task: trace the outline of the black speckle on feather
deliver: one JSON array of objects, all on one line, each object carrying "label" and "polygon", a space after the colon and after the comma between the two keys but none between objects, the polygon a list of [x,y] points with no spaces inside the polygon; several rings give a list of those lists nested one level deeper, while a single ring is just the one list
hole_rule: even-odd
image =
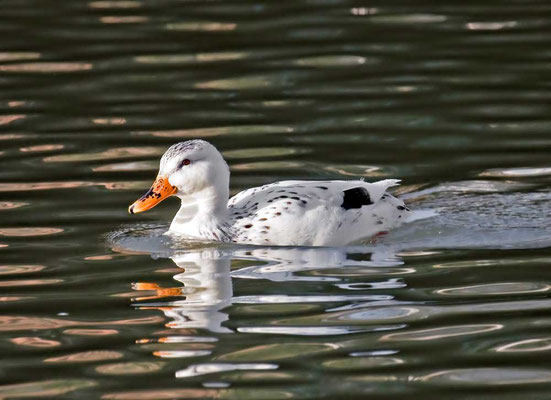
[{"label": "black speckle on feather", "polygon": [[328,187],[324,186],[315,186],[318,188],[324,190],[328,190]]},{"label": "black speckle on feather", "polygon": [[364,188],[360,187],[356,187],[343,191],[343,202],[341,205],[342,208],[346,210],[352,209],[356,209],[360,208],[365,205],[369,205],[373,204],[369,195],[368,191]]}]

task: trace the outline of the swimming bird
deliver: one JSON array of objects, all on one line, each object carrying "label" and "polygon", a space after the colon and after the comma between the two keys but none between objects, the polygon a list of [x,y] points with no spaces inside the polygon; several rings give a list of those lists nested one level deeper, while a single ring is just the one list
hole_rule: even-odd
[{"label": "swimming bird", "polygon": [[350,244],[369,238],[398,226],[407,220],[411,212],[402,201],[387,192],[388,188],[400,184],[398,179],[388,179],[372,183],[356,180],[303,181],[299,180],[282,181],[244,190],[229,199],[229,186],[230,172],[227,164],[219,151],[211,144],[203,140],[190,140],[175,144],[168,149],[161,158],[158,176],[147,193],[130,205],[129,212],[133,214],[149,210],[170,196],[180,197],[181,205],[167,233],[179,235],[186,239],[260,245],[311,246],[337,246]]}]

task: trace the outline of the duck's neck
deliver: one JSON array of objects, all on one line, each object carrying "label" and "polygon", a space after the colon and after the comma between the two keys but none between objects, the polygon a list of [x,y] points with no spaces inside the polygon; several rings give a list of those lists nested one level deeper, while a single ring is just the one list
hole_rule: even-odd
[{"label": "duck's neck", "polygon": [[228,210],[227,206],[229,195],[229,188],[225,187],[208,187],[192,195],[181,197],[181,207],[171,223],[170,231],[182,235],[201,240],[224,241],[230,241],[230,235],[228,221]]}]

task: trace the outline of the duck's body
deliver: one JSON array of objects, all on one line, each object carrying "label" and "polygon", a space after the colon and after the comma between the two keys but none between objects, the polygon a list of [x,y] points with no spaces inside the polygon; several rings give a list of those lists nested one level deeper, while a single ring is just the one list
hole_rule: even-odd
[{"label": "duck's body", "polygon": [[202,139],[180,143],[171,147],[162,158],[159,175],[152,189],[130,207],[130,212],[141,212],[152,207],[165,198],[173,194],[181,198],[182,204],[169,229],[169,233],[181,235],[189,239],[263,245],[336,246],[350,244],[396,227],[407,219],[410,212],[403,202],[385,191],[400,181],[392,179],[371,183],[360,181],[284,181],[245,190],[228,200],[229,170],[219,151]]}]

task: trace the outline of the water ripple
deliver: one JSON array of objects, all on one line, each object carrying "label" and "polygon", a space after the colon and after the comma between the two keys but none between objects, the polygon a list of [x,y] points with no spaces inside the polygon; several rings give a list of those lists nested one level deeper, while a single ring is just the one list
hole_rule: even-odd
[{"label": "water ripple", "polygon": [[30,382],[7,385],[0,386],[0,395],[4,398],[15,398],[22,397],[26,398],[31,397],[45,397],[60,396],[81,389],[92,387],[98,384],[95,381],[82,379],[62,379],[58,380],[47,380]]},{"label": "water ripple", "polygon": [[436,294],[450,296],[475,296],[498,295],[522,294],[548,292],[551,288],[551,285],[533,282],[509,282],[505,283],[499,283],[479,285],[473,285],[469,286],[439,289],[435,291]]},{"label": "water ripple", "polygon": [[0,228],[0,236],[15,237],[26,237],[35,236],[52,235],[60,233],[65,230],[60,228],[44,227],[34,227],[32,228]]},{"label": "water ripple", "polygon": [[129,375],[148,374],[160,371],[167,363],[161,362],[127,362],[125,363],[107,364],[96,367],[95,370],[99,373],[105,375],[113,375],[117,376],[122,375]]},{"label": "water ripple", "polygon": [[529,339],[521,340],[502,345],[495,348],[495,352],[510,353],[535,352],[547,351],[551,350],[551,338],[535,338],[533,339]]},{"label": "water ripple", "polygon": [[235,363],[208,363],[202,364],[192,365],[185,369],[176,372],[176,378],[185,378],[228,371],[245,370],[273,370],[278,368],[277,364],[248,363],[243,363],[239,364]]},{"label": "water ripple", "polygon": [[472,386],[505,385],[548,383],[551,378],[551,372],[543,369],[525,368],[466,368],[464,369],[457,369],[440,371],[416,378],[417,381],[434,385]]},{"label": "water ripple", "polygon": [[0,72],[26,73],[58,73],[63,72],[70,73],[91,70],[93,66],[91,63],[67,62],[35,62],[31,63],[25,63],[4,65],[0,65]]},{"label": "water ripple", "polygon": [[123,354],[119,352],[114,351],[102,350],[92,350],[94,351],[89,351],[70,354],[61,356],[51,357],[44,360],[44,362],[51,363],[66,363],[85,362],[100,361],[116,359],[122,358]]},{"label": "water ripple", "polygon": [[381,341],[397,341],[401,342],[406,341],[420,341],[435,340],[459,336],[471,335],[490,332],[504,328],[499,324],[483,324],[479,325],[463,325],[444,327],[413,331],[407,331],[396,333],[388,334],[380,338]]}]

